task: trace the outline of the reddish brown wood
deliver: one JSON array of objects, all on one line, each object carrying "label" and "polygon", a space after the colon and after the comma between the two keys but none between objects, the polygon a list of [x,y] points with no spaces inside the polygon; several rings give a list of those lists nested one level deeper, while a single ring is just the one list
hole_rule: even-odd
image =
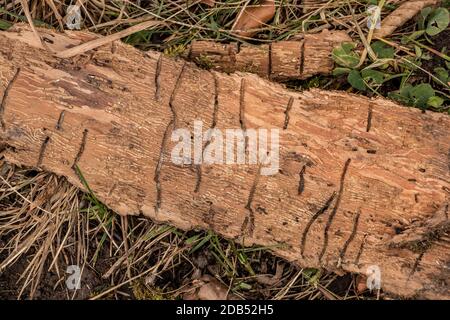
[{"label": "reddish brown wood", "polygon": [[[387,292],[406,297],[449,298],[449,224],[448,215],[450,188],[450,120],[448,116],[403,107],[384,99],[372,99],[343,92],[316,90],[295,92],[251,74],[229,75],[203,70],[185,61],[168,58],[155,52],[144,53],[121,43],[114,43],[70,59],[56,59],[53,53],[37,49],[34,34],[22,25],[0,34],[1,142],[4,157],[10,162],[50,171],[65,177],[76,186],[84,188],[74,169],[79,167],[96,196],[119,214],[142,214],[158,222],[168,223],[183,229],[209,229],[246,246],[255,244],[270,247],[273,253],[299,266],[322,268],[340,273],[346,272],[365,273],[375,265],[381,269],[382,288]],[[202,120],[205,128],[263,128],[280,130],[280,171],[272,176],[261,176],[258,164],[229,165],[175,165],[169,156],[175,144],[169,137],[175,128],[192,128],[194,120]],[[82,33],[57,34],[40,28],[41,37],[48,38],[49,49],[57,51],[78,44],[90,37]]]}]

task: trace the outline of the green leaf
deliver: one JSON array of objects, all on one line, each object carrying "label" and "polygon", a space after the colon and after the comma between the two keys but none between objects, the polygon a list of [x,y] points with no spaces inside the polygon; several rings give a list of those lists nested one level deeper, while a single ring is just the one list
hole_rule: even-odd
[{"label": "green leaf", "polygon": [[413,88],[411,84],[408,83],[403,86],[399,90],[391,92],[388,93],[388,97],[397,101],[405,104],[410,105],[412,104],[410,97],[410,92],[412,88]]},{"label": "green leaf", "polygon": [[312,285],[316,285],[319,280],[321,276],[321,272],[319,269],[307,268],[309,269],[304,269],[302,273],[303,273],[304,277],[307,279],[309,284]]},{"label": "green leaf", "polygon": [[253,287],[249,284],[244,282],[242,282],[238,284],[237,288],[245,290],[251,290],[252,288]]},{"label": "green leaf", "polygon": [[[208,233],[205,237],[201,238],[201,239],[195,246],[190,249],[190,253],[196,252],[199,249],[208,242],[211,238],[213,234],[212,233]],[[192,244],[196,242],[197,241],[190,240],[193,241],[189,244]],[[198,239],[193,239],[196,240]]]},{"label": "green leaf", "polygon": [[397,91],[393,91],[388,93],[388,97],[399,102],[407,105],[411,104],[410,101],[409,97],[406,97],[402,95]]},{"label": "green leaf", "polygon": [[400,94],[401,95],[408,98],[410,97],[410,93],[413,88],[414,87],[410,84],[408,83],[406,84],[401,88],[399,92]]},{"label": "green leaf", "polygon": [[418,46],[416,45],[414,46],[415,50],[415,53],[417,58],[420,58],[421,57],[423,52],[422,53],[422,49]]},{"label": "green leaf", "polygon": [[422,10],[419,15],[418,24],[420,30],[424,30],[425,28],[425,22],[427,18],[433,10],[433,8],[431,7],[427,7],[423,9]]},{"label": "green leaf", "polygon": [[443,104],[444,100],[441,98],[437,96],[433,96],[428,99],[427,104],[432,107],[437,108],[441,106]]},{"label": "green leaf", "polygon": [[351,70],[350,68],[338,67],[336,67],[333,71],[333,75],[335,76],[339,76],[344,74],[348,74]]},{"label": "green leaf", "polygon": [[375,70],[371,69],[366,69],[361,72],[362,79],[363,78],[367,83],[370,79],[371,80],[377,84],[381,84],[384,82],[385,78],[385,73]]},{"label": "green leaf", "polygon": [[366,86],[363,79],[360,74],[359,71],[355,70],[352,70],[349,74],[347,78],[348,82],[356,89],[363,91],[366,89]]},{"label": "green leaf", "polygon": [[437,78],[444,83],[447,83],[449,80],[449,74],[447,70],[445,68],[441,67],[438,67],[434,69],[434,72]]},{"label": "green leaf", "polygon": [[210,16],[210,21],[207,25],[209,28],[215,31],[218,31],[219,30],[219,26],[212,16]]},{"label": "green leaf", "polygon": [[333,49],[332,54],[333,59],[338,65],[349,68],[355,68],[359,63],[360,58],[358,54],[357,53],[353,51],[356,47],[356,43],[348,42],[344,42],[339,46]]},{"label": "green leaf", "polygon": [[371,44],[372,49],[375,53],[376,54],[378,59],[392,59],[394,56],[394,50],[392,47],[388,46],[384,43],[381,41],[377,41]]},{"label": "green leaf", "polygon": [[435,92],[431,85],[423,83],[416,86],[412,86],[411,84],[405,84],[399,91],[391,92],[387,95],[391,98],[403,103],[414,106],[422,108],[429,106],[438,106],[443,103],[442,99],[438,97],[435,97]]},{"label": "green leaf", "polygon": [[425,30],[420,30],[412,33],[411,35],[407,36],[403,36],[401,40],[401,43],[405,45],[408,44],[411,40],[415,40],[422,36],[425,32]]},{"label": "green leaf", "polygon": [[13,25],[7,21],[6,21],[2,19],[0,19],[0,30],[6,30],[8,29]]},{"label": "green leaf", "polygon": [[428,84],[420,84],[412,88],[409,93],[409,97],[410,97],[414,106],[422,107],[426,106],[429,99],[435,95],[435,92],[431,85],[427,83]]},{"label": "green leaf", "polygon": [[434,57],[432,56],[431,55],[431,54],[427,52],[424,52],[421,57],[421,59],[426,60],[430,60]]},{"label": "green leaf", "polygon": [[427,21],[427,25],[426,30],[427,34],[431,36],[434,36],[445,30],[449,24],[450,20],[449,13],[447,9],[445,8],[436,8],[438,9],[434,10]]}]

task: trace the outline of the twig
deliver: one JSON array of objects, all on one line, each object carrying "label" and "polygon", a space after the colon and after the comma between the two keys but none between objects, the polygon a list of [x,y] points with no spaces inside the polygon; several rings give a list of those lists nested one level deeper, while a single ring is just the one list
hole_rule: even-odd
[{"label": "twig", "polygon": [[160,25],[165,25],[165,23],[158,21],[151,20],[152,21],[143,22],[111,35],[96,39],[92,40],[77,46],[60,52],[56,54],[57,57],[62,58],[69,58],[86,52],[107,44],[148,28],[154,27]]},{"label": "twig", "polygon": [[41,38],[34,25],[32,17],[29,10],[28,3],[24,0],[20,0],[21,5],[24,11],[26,17],[35,36],[36,37],[41,48],[46,48]]}]

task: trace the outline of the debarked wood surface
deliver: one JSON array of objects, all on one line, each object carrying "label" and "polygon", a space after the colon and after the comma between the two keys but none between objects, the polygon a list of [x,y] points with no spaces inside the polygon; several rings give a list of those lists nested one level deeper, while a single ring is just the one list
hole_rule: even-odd
[{"label": "debarked wood surface", "polygon": [[[382,290],[404,297],[449,298],[450,253],[448,215],[450,191],[450,118],[446,115],[406,108],[384,99],[372,99],[343,92],[317,90],[295,92],[251,74],[228,75],[204,70],[184,61],[171,59],[155,52],[144,53],[124,44],[116,42],[70,59],[57,59],[51,51],[60,51],[90,39],[92,35],[81,33],[58,34],[50,30],[38,29],[49,50],[36,49],[37,43],[32,33],[22,25],[0,34],[0,97],[1,141],[4,156],[10,162],[50,171],[65,177],[76,186],[85,189],[73,168],[79,167],[90,187],[100,200],[121,215],[138,214],[184,229],[209,229],[245,245],[269,246],[275,254],[299,266],[322,268],[340,273],[347,272],[365,273],[376,266],[380,269]],[[204,129],[261,128],[280,130],[280,168],[277,174],[269,176],[260,175],[260,165],[175,165],[170,159],[175,142],[171,142],[171,133],[178,128],[193,129],[194,120],[202,120]]]}]

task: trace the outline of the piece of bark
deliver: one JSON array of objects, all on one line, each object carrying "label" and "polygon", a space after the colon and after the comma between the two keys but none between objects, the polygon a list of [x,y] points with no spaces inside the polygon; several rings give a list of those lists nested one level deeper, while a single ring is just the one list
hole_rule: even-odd
[{"label": "piece of bark", "polygon": [[255,73],[261,76],[267,76],[270,72],[270,60],[269,56],[270,50],[270,45],[265,45],[265,44],[257,47],[253,46],[249,46],[243,45],[239,47],[239,53],[235,57],[235,66],[234,71],[238,71]]},{"label": "piece of bark", "polygon": [[235,24],[233,25],[232,32],[237,35],[245,37],[251,37],[259,31],[257,29],[261,27],[272,19],[275,13],[275,4],[274,0],[261,0],[258,5],[244,7],[237,17]]},{"label": "piece of bark", "polygon": [[350,42],[352,41],[348,34],[342,31],[331,31],[325,30],[317,34],[305,34],[303,39],[294,41],[283,41],[260,45],[248,45],[244,44],[239,46],[235,43],[227,44],[222,44],[211,41],[194,41],[190,47],[189,58],[198,64],[216,71],[226,72],[229,73],[238,71],[255,73],[260,76],[279,81],[303,79],[319,74],[329,74],[334,69],[334,62],[332,58],[332,49],[343,42]]},{"label": "piece of bark", "polygon": [[271,44],[270,55],[270,63],[269,78],[282,81],[292,79],[302,79],[302,71],[304,68],[303,64],[306,60],[304,55],[305,43],[305,39],[300,41],[287,41],[275,42]]},{"label": "piece of bark", "polygon": [[344,42],[352,42],[351,38],[345,31],[331,31],[325,30],[320,33],[314,34],[307,34],[305,35],[303,51],[302,53],[303,59],[301,70],[302,70],[301,74],[303,79],[319,74],[328,74],[332,72],[335,66],[332,57],[332,50],[337,46]]},{"label": "piece of bark", "polygon": [[430,6],[435,5],[441,1],[439,0],[411,0],[403,3],[396,9],[381,21],[381,28],[374,31],[374,38],[383,38],[388,36],[392,34],[395,30],[403,25],[408,21],[418,14],[423,8]]},{"label": "piece of bark", "polygon": [[222,43],[211,41],[193,41],[193,42],[189,50],[188,58],[194,61],[200,66],[222,72],[231,73],[236,71],[236,57],[239,49],[237,43],[222,44]]},{"label": "piece of bark", "polygon": [[[406,297],[449,298],[450,254],[446,229],[426,240],[428,244],[419,251],[408,245],[392,245],[392,241],[409,228],[423,228],[430,220],[434,229],[437,211],[448,219],[450,183],[450,119],[446,114],[423,113],[419,110],[403,107],[384,99],[372,99],[343,92],[317,90],[295,92],[251,74],[224,74],[203,70],[189,63],[172,59],[155,52],[143,53],[120,42],[101,47],[87,54],[68,59],[56,58],[53,53],[30,46],[37,41],[27,27],[15,27],[0,34],[0,72],[1,118],[0,141],[5,159],[12,163],[40,168],[65,177],[73,184],[85,190],[75,168],[79,168],[96,197],[119,214],[141,214],[158,222],[168,223],[182,229],[207,229],[247,246],[255,244],[272,248],[273,253],[301,267],[322,268],[339,273],[350,272],[364,274],[378,265],[381,272],[381,284],[384,291]],[[267,176],[259,175],[261,166],[257,164],[228,164],[177,165],[170,160],[175,143],[170,139],[174,129],[185,128],[192,130],[194,120],[202,120],[204,129],[259,128],[280,129],[280,167],[277,175]],[[83,33],[70,32],[72,39],[55,34],[49,47],[60,46],[55,40],[70,43],[86,37]]]}]

